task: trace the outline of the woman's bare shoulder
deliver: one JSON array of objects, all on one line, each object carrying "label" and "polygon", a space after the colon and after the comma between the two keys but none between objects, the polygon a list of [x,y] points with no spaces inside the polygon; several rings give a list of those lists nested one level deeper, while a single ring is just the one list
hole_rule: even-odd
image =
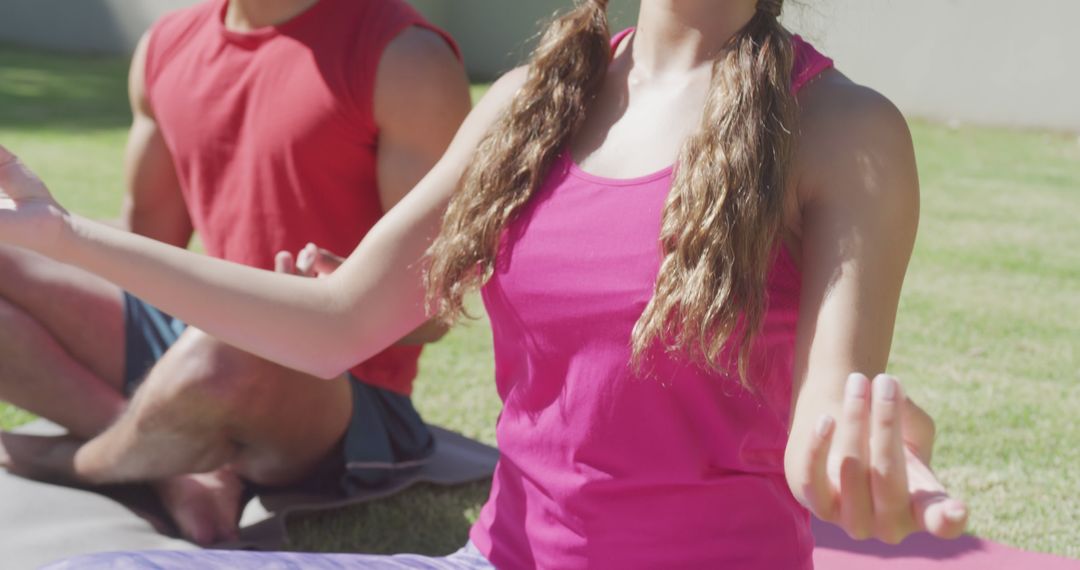
[{"label": "woman's bare shoulder", "polygon": [[[890,173],[908,172],[914,176],[915,166],[912,139],[906,120],[897,107],[882,94],[869,87],[856,83],[838,71],[828,70],[799,94],[799,141],[796,159],[796,178],[799,185],[800,198],[811,198],[806,194],[823,191],[850,192],[866,191],[875,185],[852,183],[861,180],[869,181]],[[917,184],[908,191],[917,192]]]}]

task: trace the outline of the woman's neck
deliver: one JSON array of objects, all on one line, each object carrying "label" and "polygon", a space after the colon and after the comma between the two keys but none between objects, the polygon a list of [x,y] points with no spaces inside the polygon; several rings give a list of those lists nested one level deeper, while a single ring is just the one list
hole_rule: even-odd
[{"label": "woman's neck", "polygon": [[682,73],[710,64],[730,38],[752,18],[756,9],[756,0],[649,0],[641,3],[636,31],[633,40],[634,63],[637,70],[650,76],[661,76],[671,73]]},{"label": "woman's neck", "polygon": [[320,0],[230,0],[225,17],[225,24],[227,29],[240,32],[246,32],[265,27],[282,24],[302,13]]}]

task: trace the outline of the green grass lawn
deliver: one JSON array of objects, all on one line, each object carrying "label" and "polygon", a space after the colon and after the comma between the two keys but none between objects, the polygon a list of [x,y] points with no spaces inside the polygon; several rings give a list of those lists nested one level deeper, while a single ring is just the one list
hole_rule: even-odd
[{"label": "green grass lawn", "polygon": [[[944,480],[972,506],[971,531],[978,535],[1033,550],[1080,558],[1080,423],[1076,420],[1080,402],[1080,332],[1080,143],[1075,136],[964,127],[956,129],[916,121],[913,126],[923,185],[922,226],[902,301],[891,367],[905,381],[908,391],[933,414],[940,430],[934,464]],[[39,55],[0,48],[0,142],[15,150],[47,180],[64,205],[87,216],[110,217],[117,215],[123,186],[121,162],[127,120],[124,61]],[[294,548],[308,550],[338,550],[448,552],[460,545],[487,492],[485,483],[454,489],[422,487],[385,501],[293,522]],[[500,407],[494,389],[489,327],[483,321],[464,325],[425,351],[415,399],[426,419],[493,444],[494,422]],[[0,404],[0,426],[12,427],[30,416]]]}]

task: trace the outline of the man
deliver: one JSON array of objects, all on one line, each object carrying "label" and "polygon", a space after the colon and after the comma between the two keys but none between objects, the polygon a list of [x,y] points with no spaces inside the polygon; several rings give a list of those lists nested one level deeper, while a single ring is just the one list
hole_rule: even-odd
[{"label": "man", "polygon": [[[142,39],[133,58],[129,86],[134,118],[126,158],[128,186],[123,221],[131,231],[184,248],[197,231],[209,255],[271,269],[278,251],[296,252],[311,241],[339,255],[348,254],[375,222],[409,190],[439,158],[470,107],[467,80],[453,42],[400,0],[210,0],[162,18]],[[202,545],[235,538],[243,480],[259,486],[339,487],[344,492],[386,480],[399,466],[430,454],[432,440],[409,399],[420,343],[440,336],[439,328],[428,325],[335,381],[322,381],[270,363],[216,341],[92,275],[19,250],[1,248],[0,267],[0,398],[67,427],[71,437],[55,439],[0,433],[0,465],[27,476],[98,484],[152,480],[183,534]],[[278,270],[293,270],[292,258],[280,256]]]}]

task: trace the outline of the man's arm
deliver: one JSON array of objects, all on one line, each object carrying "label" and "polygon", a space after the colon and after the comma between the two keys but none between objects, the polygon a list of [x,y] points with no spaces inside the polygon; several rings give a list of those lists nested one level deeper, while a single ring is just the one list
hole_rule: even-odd
[{"label": "man's arm", "polygon": [[125,172],[127,187],[120,223],[121,228],[179,247],[186,248],[193,234],[193,228],[177,179],[171,156],[151,108],[146,87],[145,68],[150,32],[147,32],[140,41],[133,57],[129,77],[129,95],[133,116],[133,121],[125,153]]},{"label": "man's arm", "polygon": [[[386,47],[377,71],[374,101],[374,114],[379,131],[377,159],[379,195],[384,212],[396,205],[427,173],[444,153],[471,107],[468,81],[463,65],[440,34],[423,28],[413,27],[404,31]],[[429,321],[399,341],[399,345],[416,345],[439,340],[447,329],[439,322]]]}]

